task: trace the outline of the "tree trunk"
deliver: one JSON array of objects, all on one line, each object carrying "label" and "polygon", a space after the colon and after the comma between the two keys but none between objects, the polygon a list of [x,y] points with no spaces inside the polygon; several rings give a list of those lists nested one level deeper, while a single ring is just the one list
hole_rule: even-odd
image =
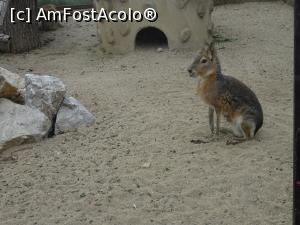
[{"label": "tree trunk", "polygon": [[[36,48],[40,46],[40,39],[39,35],[38,24],[35,20],[37,12],[37,0],[10,0],[9,6],[4,19],[3,29],[3,33],[10,37],[9,44],[9,51],[12,53],[18,53],[28,51],[32,49]],[[10,19],[11,15],[10,8],[15,8],[17,12],[21,10],[23,11],[27,8],[31,8],[31,23],[24,23],[26,22],[16,20],[16,23],[12,24]],[[27,19],[27,16],[24,17]]]}]

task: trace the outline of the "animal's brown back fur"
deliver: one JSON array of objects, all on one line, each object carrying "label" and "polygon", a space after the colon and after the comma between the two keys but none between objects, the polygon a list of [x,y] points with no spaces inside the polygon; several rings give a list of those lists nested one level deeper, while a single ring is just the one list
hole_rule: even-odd
[{"label": "animal's brown back fur", "polygon": [[198,93],[205,102],[209,105],[214,107],[216,111],[220,112],[225,116],[228,121],[232,121],[238,117],[243,115],[243,118],[251,120],[256,123],[256,131],[261,127],[263,120],[263,115],[261,106],[256,96],[251,89],[247,87],[244,83],[232,77],[214,73],[204,80],[199,82],[198,89]]}]

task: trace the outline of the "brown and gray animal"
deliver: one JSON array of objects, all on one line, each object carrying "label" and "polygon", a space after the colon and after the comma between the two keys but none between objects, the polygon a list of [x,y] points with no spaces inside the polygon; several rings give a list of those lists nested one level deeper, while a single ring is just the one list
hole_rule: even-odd
[{"label": "brown and gray animal", "polygon": [[204,47],[197,56],[192,64],[188,69],[190,76],[195,77],[199,77],[197,92],[205,103],[209,106],[209,123],[212,134],[214,132],[214,110],[216,113],[216,133],[218,136],[220,129],[220,118],[222,114],[232,125],[234,137],[226,142],[229,144],[236,144],[254,137],[263,124],[263,111],[260,103],[254,92],[242,82],[233,77],[222,74],[220,64],[213,43]]}]

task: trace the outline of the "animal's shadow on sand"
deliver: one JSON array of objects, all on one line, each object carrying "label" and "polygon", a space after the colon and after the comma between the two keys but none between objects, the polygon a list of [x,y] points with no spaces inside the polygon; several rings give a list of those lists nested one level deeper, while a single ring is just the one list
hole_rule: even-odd
[{"label": "animal's shadow on sand", "polygon": [[202,135],[204,134],[196,135],[202,138],[194,139],[190,140],[191,143],[200,145],[201,144],[206,144],[220,142],[225,142],[227,146],[228,145],[235,145],[240,144],[247,141],[252,141],[254,140],[259,142],[262,140],[257,136],[255,136],[254,139],[241,141],[234,141],[233,131],[227,128],[220,128],[220,132],[218,135],[210,133],[209,135]]},{"label": "animal's shadow on sand", "polygon": [[202,138],[196,139],[192,139],[190,142],[194,144],[207,144],[215,142],[221,142],[225,141],[225,142],[231,139],[233,135],[233,133],[230,129],[224,128],[220,128],[220,133],[218,135],[214,133],[215,134],[210,133],[209,135],[198,135]]}]

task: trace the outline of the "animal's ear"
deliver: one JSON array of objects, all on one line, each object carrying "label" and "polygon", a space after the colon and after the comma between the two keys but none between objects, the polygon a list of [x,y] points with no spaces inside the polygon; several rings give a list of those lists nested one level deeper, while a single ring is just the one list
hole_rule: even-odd
[{"label": "animal's ear", "polygon": [[210,43],[209,42],[205,42],[203,49],[205,52],[209,52],[208,51],[210,47]]},{"label": "animal's ear", "polygon": [[198,52],[198,54],[201,55],[207,55],[209,48],[209,43],[207,42],[206,41],[204,45]]},{"label": "animal's ear", "polygon": [[211,42],[208,47],[207,53],[208,53],[210,59],[213,60],[216,56],[216,52],[215,47],[213,42]]}]

